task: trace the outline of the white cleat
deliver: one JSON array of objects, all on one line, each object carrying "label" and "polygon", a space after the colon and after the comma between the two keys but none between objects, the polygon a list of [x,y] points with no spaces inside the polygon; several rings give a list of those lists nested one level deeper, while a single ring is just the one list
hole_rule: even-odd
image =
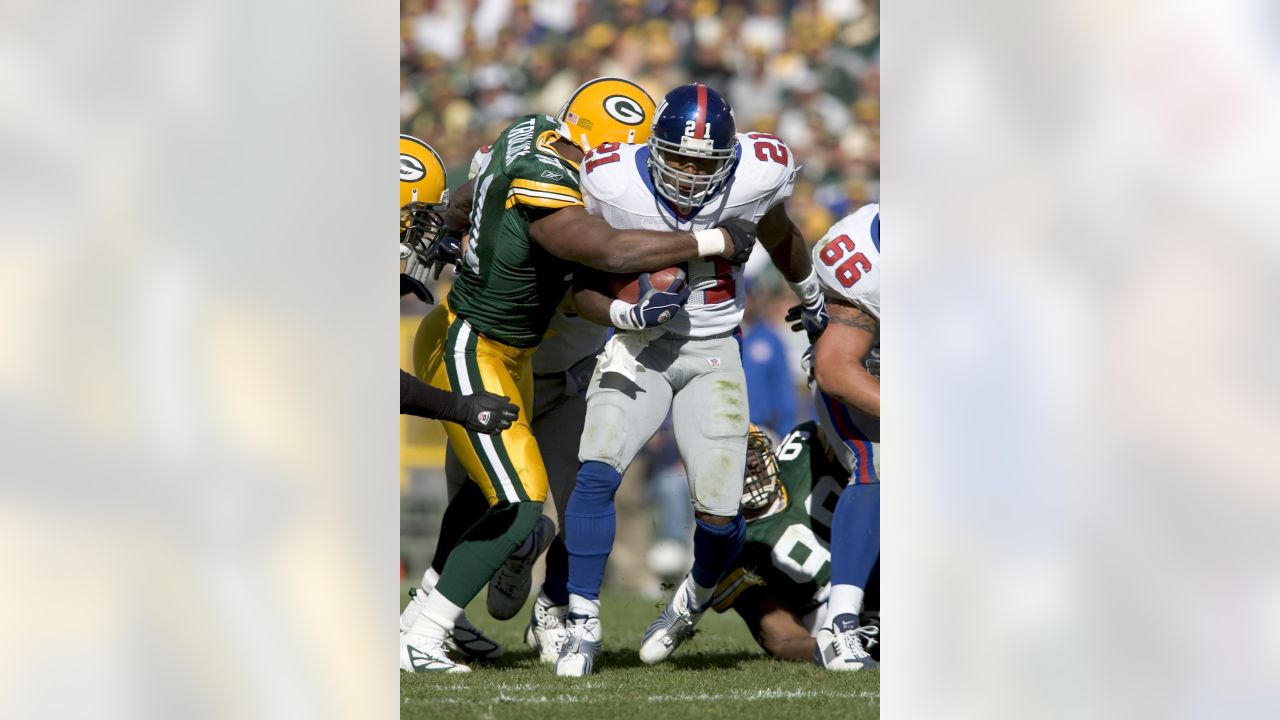
[{"label": "white cleat", "polygon": [[419,673],[432,673],[436,672],[457,673],[466,673],[471,671],[468,666],[453,662],[447,657],[446,650],[443,643],[426,638],[416,638],[402,643],[400,650],[400,668],[405,671]]},{"label": "white cleat", "polygon": [[[455,625],[454,632],[443,642],[446,650],[459,652],[464,658],[471,661],[482,660],[497,660],[503,653],[503,648],[471,623],[464,615]],[[409,592],[411,599],[400,618],[401,646],[405,643],[404,636],[417,620],[429,590],[422,588],[411,588]]]},{"label": "white cleat", "polygon": [[864,669],[878,669],[878,663],[873,659],[864,646],[864,642],[874,642],[878,635],[878,626],[860,626],[858,616],[853,614],[843,614],[834,618],[831,624],[820,629],[817,634],[814,655],[814,663],[828,671],[856,671]]},{"label": "white cleat", "polygon": [[654,664],[665,660],[686,640],[692,636],[695,624],[704,616],[705,608],[696,611],[692,606],[692,595],[688,586],[693,581],[687,575],[685,580],[678,586],[661,614],[651,625],[644,635],[639,655],[642,661],[647,664]]},{"label": "white cleat", "polygon": [[592,673],[594,660],[600,651],[602,632],[600,621],[598,617],[568,614],[568,625],[556,664],[556,675],[563,677],[582,677]]},{"label": "white cleat", "polygon": [[541,662],[550,664],[557,662],[562,644],[567,635],[567,605],[553,606],[543,594],[538,596],[532,609],[530,622],[526,630],[525,641],[538,655]]},{"label": "white cleat", "polygon": [[532,588],[532,570],[537,559],[549,546],[557,532],[555,524],[548,516],[540,516],[529,538],[497,571],[489,582],[486,602],[489,613],[494,619],[503,620],[512,618],[522,609]]}]

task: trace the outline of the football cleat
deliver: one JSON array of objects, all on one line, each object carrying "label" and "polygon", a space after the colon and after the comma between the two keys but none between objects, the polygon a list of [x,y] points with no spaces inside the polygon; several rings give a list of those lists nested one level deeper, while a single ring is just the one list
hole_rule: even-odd
[{"label": "football cleat", "polygon": [[564,677],[582,677],[592,673],[594,660],[599,653],[602,645],[602,629],[599,617],[569,614],[567,627],[556,664],[556,675]]},{"label": "football cleat", "polygon": [[450,660],[442,639],[421,631],[420,626],[432,622],[424,617],[408,633],[401,636],[401,670],[406,670],[412,673],[470,673],[470,667]]},{"label": "football cleat", "polygon": [[556,663],[559,657],[561,645],[567,634],[567,605],[554,606],[543,595],[539,595],[532,608],[530,622],[526,630],[525,641],[538,655],[542,663]]},{"label": "football cleat", "polygon": [[[471,623],[464,615],[455,625],[453,633],[443,641],[446,650],[459,652],[468,660],[494,660],[502,656],[503,648]],[[410,588],[409,593],[411,599],[401,616],[400,627],[402,646],[404,643],[404,634],[408,632],[421,613],[421,607],[429,591],[425,588]]]},{"label": "football cleat", "polygon": [[864,646],[873,659],[879,662],[880,648],[879,632],[880,624],[879,611],[870,611],[864,610],[860,616],[860,623],[863,628],[874,627],[875,633],[865,635]]},{"label": "football cleat", "polygon": [[693,635],[695,625],[702,617],[706,609],[695,610],[692,606],[692,594],[688,586],[692,581],[691,576],[686,576],[660,615],[651,625],[644,635],[639,653],[641,660],[647,664],[655,664],[666,659],[686,640]]},{"label": "football cleat", "polygon": [[489,613],[495,619],[506,620],[515,616],[521,610],[527,599],[532,587],[532,570],[537,559],[549,546],[557,532],[555,524],[548,516],[540,516],[528,540],[507,559],[490,580],[486,602]]},{"label": "football cleat", "polygon": [[835,617],[831,624],[819,630],[817,634],[814,661],[818,666],[831,671],[855,671],[865,669],[878,669],[878,664],[865,649],[864,642],[869,641],[878,636],[878,626],[860,626],[858,618],[855,614],[846,613]]}]

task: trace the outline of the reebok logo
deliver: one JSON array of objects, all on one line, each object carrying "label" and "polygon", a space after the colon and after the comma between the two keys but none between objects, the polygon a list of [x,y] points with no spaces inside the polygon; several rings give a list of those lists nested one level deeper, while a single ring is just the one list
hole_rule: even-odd
[{"label": "reebok logo", "polygon": [[541,177],[544,178],[555,181],[563,180],[563,174],[561,173],[549,170],[545,170],[541,173]]}]

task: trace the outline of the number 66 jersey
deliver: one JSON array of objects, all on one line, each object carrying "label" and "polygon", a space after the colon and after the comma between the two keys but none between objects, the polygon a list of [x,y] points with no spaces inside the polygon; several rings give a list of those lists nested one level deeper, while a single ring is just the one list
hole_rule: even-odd
[{"label": "number 66 jersey", "polygon": [[[649,167],[650,149],[647,145],[601,144],[585,157],[581,166],[581,187],[587,211],[601,217],[615,228],[672,231],[694,231],[712,228],[734,217],[757,222],[773,207],[791,195],[798,170],[788,147],[778,137],[761,133],[738,133],[738,159],[726,187],[706,204],[684,215],[655,190]],[[740,325],[746,301],[742,280],[742,268],[718,256],[688,261],[689,300],[679,313],[661,327],[671,334],[694,337],[706,337],[730,332]]]},{"label": "number 66 jersey", "polygon": [[[812,254],[812,262],[823,290],[830,297],[842,298],[867,313],[880,322],[879,204],[873,203],[864,206],[837,222],[815,245]],[[877,329],[875,340],[864,362],[869,372],[878,377],[880,373],[880,352],[879,333]]]}]

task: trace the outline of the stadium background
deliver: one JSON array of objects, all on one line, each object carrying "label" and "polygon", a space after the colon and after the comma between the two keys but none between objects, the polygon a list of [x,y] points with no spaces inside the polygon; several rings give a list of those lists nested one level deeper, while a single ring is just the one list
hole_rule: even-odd
[{"label": "stadium background", "polygon": [[[554,114],[577,86],[594,77],[611,74],[638,82],[658,101],[672,88],[697,79],[723,92],[733,106],[739,129],[779,134],[803,165],[787,210],[812,244],[836,220],[879,196],[879,2],[859,0],[613,0],[598,2],[567,0],[401,0],[401,131],[425,139],[443,155],[451,189],[464,182],[472,152],[489,142],[514,118],[533,111]],[[779,435],[811,413],[799,364],[805,341],[787,329],[781,318],[795,298],[761,252],[747,268],[750,296],[744,334],[753,420]],[[690,521],[680,503],[681,468],[661,434],[630,470],[619,494],[619,540],[607,581],[625,590],[654,595],[659,582],[645,564],[646,550],[657,537],[681,535]],[[446,496],[442,470],[443,432],[435,421],[401,418],[402,561],[409,578],[418,575],[429,560]],[[412,337],[427,307],[410,297],[401,301],[402,367],[408,368]],[[446,295],[450,278],[444,276],[434,290],[438,299]]]}]

